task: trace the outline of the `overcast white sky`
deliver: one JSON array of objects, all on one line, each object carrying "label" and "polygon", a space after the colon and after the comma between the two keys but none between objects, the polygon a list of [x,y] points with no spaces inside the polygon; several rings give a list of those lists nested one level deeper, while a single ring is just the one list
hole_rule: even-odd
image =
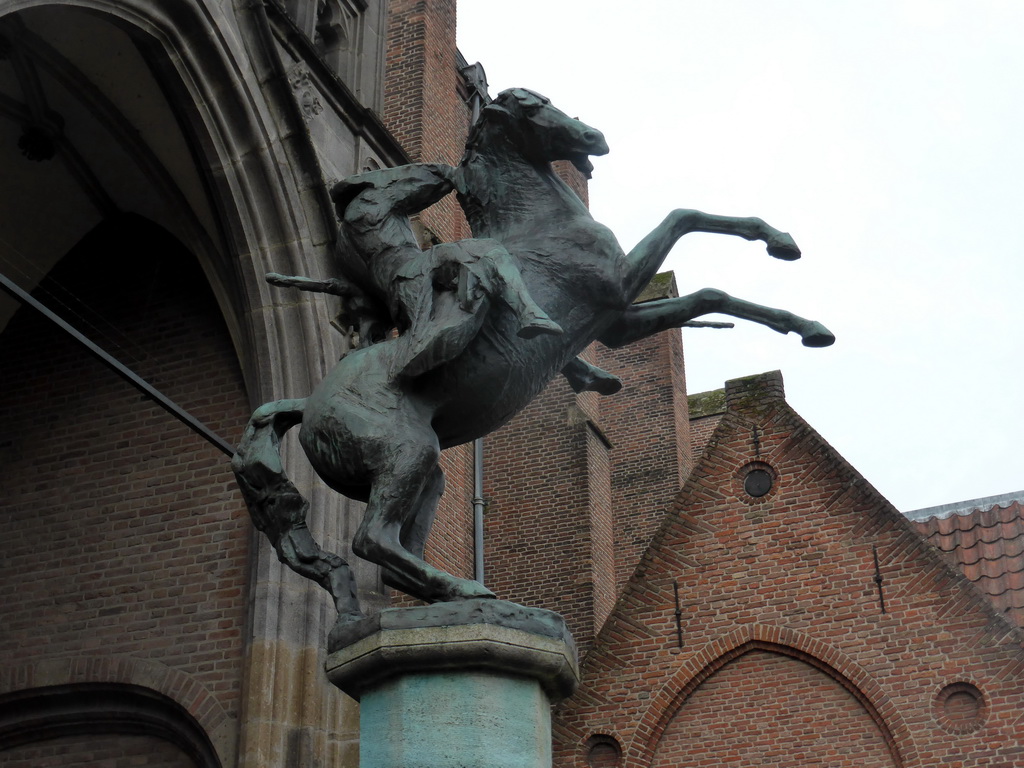
[{"label": "overcast white sky", "polygon": [[697,233],[681,240],[666,263],[684,293],[708,286],[820,320],[839,337],[835,347],[818,351],[751,323],[732,331],[684,331],[689,391],[719,388],[726,379],[781,368],[790,404],[899,509],[907,510],[1023,490],[1024,346],[1024,1],[1012,0],[640,0],[627,4],[603,0],[459,0],[459,46],[467,60],[483,62],[494,95],[508,87],[524,86],[545,94],[559,107],[605,133],[612,154],[595,160],[590,209],[629,249],[676,206],[724,214],[755,215],[794,235],[805,256],[798,262],[775,261],[757,243]]}]

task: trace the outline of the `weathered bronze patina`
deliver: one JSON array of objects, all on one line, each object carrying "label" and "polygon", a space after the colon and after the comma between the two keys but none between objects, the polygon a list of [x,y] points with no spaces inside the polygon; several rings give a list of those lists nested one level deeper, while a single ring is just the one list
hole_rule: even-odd
[{"label": "weathered bronze patina", "polygon": [[[594,340],[615,348],[714,311],[757,322],[782,333],[797,332],[806,346],[829,346],[835,338],[824,326],[784,311],[747,302],[713,289],[633,306],[633,301],[654,276],[675,241],[691,231],[711,232],[764,241],[771,256],[790,261],[801,255],[791,237],[760,220],[675,210],[633,250],[625,254],[610,231],[592,218],[582,201],[552,172],[551,161],[568,160],[585,173],[592,169],[588,157],[608,152],[603,134],[554,108],[546,98],[525,89],[507,90],[481,112],[459,167],[420,164],[371,172],[342,181],[331,193],[342,222],[339,239],[341,277],[326,282],[271,274],[275,284],[342,295],[350,321],[359,328],[360,346],[344,357],[307,398],[268,403],[255,412],[232,464],[256,525],[269,536],[283,562],[331,591],[343,623],[360,617],[350,570],[341,558],[320,548],[304,525],[308,505],[284,473],[279,454],[280,436],[300,423],[299,441],[316,472],[333,489],[368,506],[352,546],[356,554],[383,566],[388,581],[413,596],[432,602],[494,597],[482,584],[445,573],[423,561],[424,547],[445,482],[438,462],[440,451],[490,433],[526,406],[561,371],[576,389],[617,390],[618,379],[576,358]],[[455,190],[476,238],[420,250],[407,218]]]}]

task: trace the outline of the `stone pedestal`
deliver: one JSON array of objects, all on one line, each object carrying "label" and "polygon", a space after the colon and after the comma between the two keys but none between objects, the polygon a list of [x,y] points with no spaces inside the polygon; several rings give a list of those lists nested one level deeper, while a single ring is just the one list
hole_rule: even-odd
[{"label": "stone pedestal", "polygon": [[337,687],[360,701],[360,768],[549,768],[551,764],[550,705],[570,695],[579,681],[575,646],[560,615],[496,600],[472,600],[459,603],[442,603],[420,608],[387,609],[378,616],[339,628],[331,636],[332,651],[326,663],[328,677]]}]

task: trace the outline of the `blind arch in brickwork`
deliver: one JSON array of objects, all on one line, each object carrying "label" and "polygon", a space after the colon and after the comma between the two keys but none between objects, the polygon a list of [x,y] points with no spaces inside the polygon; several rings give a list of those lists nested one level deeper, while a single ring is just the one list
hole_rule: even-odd
[{"label": "blind arch in brickwork", "polygon": [[792,630],[755,624],[735,631],[709,644],[688,658],[652,699],[625,751],[625,765],[631,768],[652,768],[658,747],[671,723],[697,689],[730,663],[750,653],[759,652],[795,659],[808,665],[837,683],[856,700],[881,734],[887,746],[892,765],[903,768],[913,765],[917,750],[899,712],[882,690],[867,673],[842,653],[817,639]]}]

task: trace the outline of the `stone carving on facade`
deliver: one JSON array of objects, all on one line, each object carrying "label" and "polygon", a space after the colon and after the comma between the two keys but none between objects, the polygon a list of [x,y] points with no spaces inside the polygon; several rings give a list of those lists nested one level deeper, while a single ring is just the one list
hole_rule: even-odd
[{"label": "stone carving on facade", "polygon": [[303,64],[297,64],[289,74],[289,82],[301,111],[307,120],[312,118],[322,113],[324,108],[319,99],[319,94],[308,69]]},{"label": "stone carving on facade", "polygon": [[323,58],[344,80],[349,81],[359,68],[359,53],[361,34],[362,14],[366,9],[366,3],[349,0],[318,0],[314,42]]},{"label": "stone carving on facade", "polygon": [[353,38],[354,24],[358,15],[357,10],[341,0],[319,0],[317,8],[316,36],[315,41],[319,46],[329,50],[349,50]]}]

